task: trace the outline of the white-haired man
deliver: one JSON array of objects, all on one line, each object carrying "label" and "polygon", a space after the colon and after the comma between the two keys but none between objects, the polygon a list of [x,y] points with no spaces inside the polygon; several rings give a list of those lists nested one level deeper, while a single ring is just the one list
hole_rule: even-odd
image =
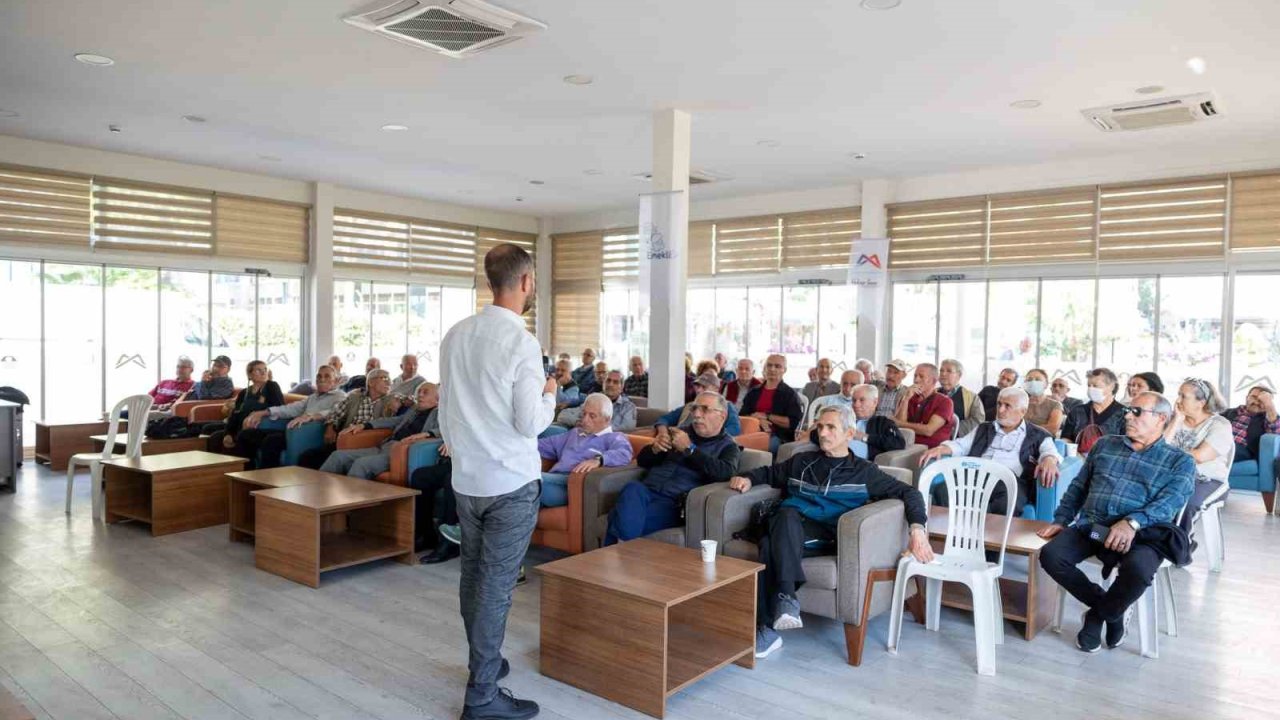
[{"label": "white-haired man", "polygon": [[[637,425],[637,408],[629,396],[623,393],[623,381],[621,371],[615,369],[607,372],[604,377],[602,393],[612,401],[611,411],[612,417],[610,424],[613,430],[624,433],[634,430]],[[566,408],[559,413],[555,424],[566,427],[576,427],[582,415],[582,405],[578,406]]]},{"label": "white-haired man", "polygon": [[[849,444],[850,451],[859,458],[873,461],[882,452],[901,450],[907,446],[895,419],[875,414],[878,401],[878,390],[874,385],[862,384],[852,388],[852,401],[849,407],[853,414],[852,438]],[[809,440],[815,445],[819,444],[819,437],[815,415],[814,427],[809,431]],[[822,409],[845,407],[841,404],[832,404]]]},{"label": "white-haired man", "polygon": [[624,434],[614,431],[611,425],[614,408],[610,398],[602,393],[591,393],[579,408],[580,412],[576,427],[568,432],[542,438],[538,442],[539,453],[542,458],[556,461],[551,469],[542,473],[541,507],[558,507],[568,504],[567,480],[570,473],[587,472],[602,467],[621,467],[630,463],[632,452],[631,445]]},{"label": "white-haired man", "polygon": [[373,480],[390,468],[392,452],[399,442],[411,444],[419,440],[439,436],[438,409],[438,385],[424,381],[415,391],[415,405],[402,415],[372,419],[361,424],[348,426],[339,434],[349,434],[372,429],[391,429],[393,433],[373,448],[337,450],[320,466],[321,471],[347,475],[367,480]]},{"label": "white-haired man", "polygon": [[830,406],[839,406],[852,407],[854,388],[866,382],[862,373],[863,372],[856,370],[845,370],[840,377],[839,391],[834,394],[824,395],[810,402],[806,409],[805,418],[801,428],[803,430],[810,429],[816,420],[817,414],[821,409]]}]

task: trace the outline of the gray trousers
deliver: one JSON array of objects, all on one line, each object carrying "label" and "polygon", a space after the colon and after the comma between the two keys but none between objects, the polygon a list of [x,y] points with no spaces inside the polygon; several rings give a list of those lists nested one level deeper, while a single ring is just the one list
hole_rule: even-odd
[{"label": "gray trousers", "polygon": [[501,651],[514,587],[536,523],[540,505],[540,480],[535,480],[510,493],[491,497],[478,497],[455,493],[461,533],[460,609],[469,645],[469,678],[465,695],[465,705],[472,706],[488,704],[498,692],[497,680],[502,658]]},{"label": "gray trousers", "polygon": [[390,469],[390,454],[394,443],[387,443],[379,448],[365,448],[334,451],[321,467],[321,471],[347,475],[368,480],[374,480],[380,474]]}]

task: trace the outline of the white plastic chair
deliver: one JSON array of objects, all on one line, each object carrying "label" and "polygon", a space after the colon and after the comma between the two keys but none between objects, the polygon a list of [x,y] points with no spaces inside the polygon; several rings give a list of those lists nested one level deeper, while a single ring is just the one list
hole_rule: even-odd
[{"label": "white plastic chair", "polygon": [[[1207,497],[1197,515],[1196,519],[1200,532],[1195,534],[1203,541],[1210,572],[1220,573],[1225,559],[1225,534],[1221,517],[1221,511],[1225,505],[1230,488],[1225,479],[1218,495]],[[1235,448],[1233,444],[1226,460],[1226,465],[1229,469],[1234,461]]]},{"label": "white plastic chair", "polygon": [[[127,397],[118,403],[110,413],[106,443],[101,453],[78,453],[71,456],[68,463],[65,514],[71,514],[71,503],[76,472],[79,466],[85,466],[91,471],[91,501],[92,515],[95,520],[105,520],[105,508],[102,499],[103,478],[102,461],[120,458],[135,458],[141,456],[141,445],[153,401],[151,396],[144,394]],[[125,454],[114,452],[121,416],[126,410],[129,418]]]},{"label": "white plastic chair", "polygon": [[995,645],[1003,643],[1003,613],[999,582],[1002,573],[1007,539],[1016,503],[1008,502],[997,562],[987,562],[985,544],[988,502],[997,485],[1003,484],[1008,498],[1016,497],[1016,478],[1008,468],[986,459],[962,457],[944,459],[931,465],[930,471],[920,476],[918,487],[928,504],[928,487],[939,473],[944,477],[949,495],[948,530],[944,551],[928,564],[919,563],[912,555],[903,556],[898,565],[893,597],[888,642],[889,653],[896,654],[900,636],[907,583],[914,576],[926,576],[926,629],[937,631],[939,627],[943,582],[961,582],[970,588],[973,602],[978,674],[995,675]]}]

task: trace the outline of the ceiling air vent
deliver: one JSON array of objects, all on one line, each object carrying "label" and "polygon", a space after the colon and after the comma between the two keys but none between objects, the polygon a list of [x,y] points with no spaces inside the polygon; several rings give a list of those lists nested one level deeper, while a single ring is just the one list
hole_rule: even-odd
[{"label": "ceiling air vent", "polygon": [[1082,114],[1099,129],[1107,132],[1141,130],[1157,127],[1192,123],[1217,117],[1219,113],[1212,95],[1207,92],[1190,95],[1153,99],[1119,105],[1111,105],[1081,110]]},{"label": "ceiling air vent", "polygon": [[[725,181],[730,179],[728,175],[706,170],[691,170],[689,177],[689,186]],[[652,181],[652,173],[648,172],[643,172],[632,175],[635,179],[647,182]]]},{"label": "ceiling air vent", "polygon": [[342,19],[349,24],[400,42],[455,58],[464,58],[546,29],[544,23],[495,6],[482,0],[402,0],[391,4],[383,2],[368,11],[347,16]]}]

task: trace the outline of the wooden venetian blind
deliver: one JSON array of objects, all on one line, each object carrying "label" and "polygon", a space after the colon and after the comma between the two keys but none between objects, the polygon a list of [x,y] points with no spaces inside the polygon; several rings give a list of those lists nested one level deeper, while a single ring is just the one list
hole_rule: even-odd
[{"label": "wooden venetian blind", "polygon": [[564,352],[577,353],[586,347],[599,347],[600,297],[602,286],[603,232],[595,231],[553,236],[552,349],[554,353]]},{"label": "wooden venetian blind", "polygon": [[212,254],[214,249],[213,220],[214,196],[212,192],[126,181],[95,178],[93,185],[92,241],[94,248]]},{"label": "wooden venetian blind", "polygon": [[991,196],[990,201],[990,219],[988,237],[988,258],[991,263],[1061,262],[1089,261],[1095,259],[1096,186],[1078,188]]},{"label": "wooden venetian blind", "polygon": [[887,206],[890,243],[890,265],[897,268],[968,265],[982,265],[985,261],[986,197],[975,197],[924,201]]},{"label": "wooden venetian blind", "polygon": [[740,273],[760,273],[775,272],[780,268],[781,254],[782,222],[778,215],[724,220],[715,222],[715,271],[717,275]]},{"label": "wooden venetian blind", "polygon": [[602,238],[602,260],[601,273],[603,283],[607,285],[636,279],[639,275],[639,259],[640,245],[638,229],[630,229],[604,231]]},{"label": "wooden venetian blind", "polygon": [[[514,244],[522,248],[532,256],[536,264],[536,245],[537,235],[506,230],[487,228],[478,228],[477,233],[475,261],[475,294],[477,311],[492,302],[492,294],[490,290],[484,268],[485,255],[493,248],[504,243]],[[524,316],[526,327],[530,332],[535,332],[537,308],[536,303],[534,308]]]},{"label": "wooden venetian blind", "polygon": [[695,222],[689,224],[688,233],[687,251],[688,255],[687,272],[689,277],[707,277],[713,275],[713,241],[715,229],[715,222]]},{"label": "wooden venetian blind", "polygon": [[353,268],[407,269],[409,261],[410,233],[409,223],[402,219],[356,211],[339,209],[335,211],[333,222],[333,260],[335,266]]},{"label": "wooden venetian blind", "polygon": [[409,220],[409,270],[413,273],[423,273],[438,276],[473,277],[476,258],[477,229],[473,226],[458,225],[429,220]]},{"label": "wooden venetian blind", "polygon": [[1223,256],[1225,243],[1226,177],[1194,179],[1101,187],[1100,194],[1098,251],[1100,260],[1169,260]]},{"label": "wooden venetian blind", "polygon": [[860,237],[861,221],[861,208],[853,207],[782,215],[781,269],[838,267],[848,265],[853,240]]},{"label": "wooden venetian blind", "polygon": [[0,239],[88,247],[90,234],[91,200],[91,182],[89,178],[66,175],[40,170],[0,166]]},{"label": "wooden venetian blind", "polygon": [[1280,249],[1280,173],[1233,176],[1231,184],[1231,199],[1230,244],[1233,252],[1242,252]]},{"label": "wooden venetian blind", "polygon": [[300,205],[218,194],[215,199],[215,223],[216,251],[217,255],[303,263],[308,260],[309,208]]}]

